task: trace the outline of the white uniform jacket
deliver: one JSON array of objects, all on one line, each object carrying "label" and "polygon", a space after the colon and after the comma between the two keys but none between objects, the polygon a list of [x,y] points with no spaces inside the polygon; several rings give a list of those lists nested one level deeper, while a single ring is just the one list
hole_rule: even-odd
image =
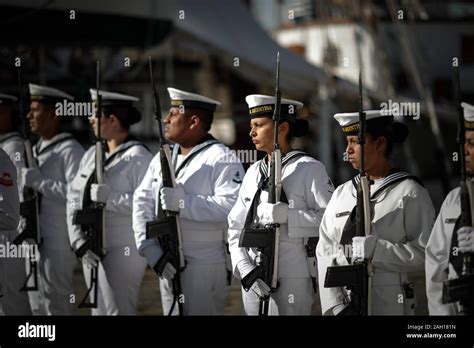
[{"label": "white uniform jacket", "polygon": [[0,136],[0,146],[8,155],[17,168],[17,183],[18,189],[20,196],[20,202],[23,198],[22,189],[23,191],[23,185],[21,182],[21,168],[25,167],[25,161],[24,154],[25,156],[24,145],[24,140],[18,132],[9,132]]},{"label": "white uniform jacket", "polygon": [[82,147],[69,133],[60,133],[53,137],[47,146],[42,146],[42,140],[32,148],[43,178],[32,187],[41,194],[40,217],[40,228],[43,241],[47,243],[49,248],[66,250],[70,250],[70,247],[67,230],[66,215],[66,203],[67,185],[71,183],[77,172],[80,160],[84,152]]},{"label": "white uniform jacket", "polygon": [[1,166],[0,175],[0,232],[7,234],[16,230],[19,222],[19,198],[17,188],[17,174],[16,169],[6,152],[0,149],[0,162]]},{"label": "white uniform jacket", "polygon": [[[16,169],[9,157],[4,151],[0,149],[0,230],[0,244],[6,249],[5,247],[8,237],[16,231],[19,221],[19,198],[17,188],[17,176]],[[1,256],[0,261],[0,296],[2,296],[6,290],[6,261]]]},{"label": "white uniform jacket", "polygon": [[442,205],[434,226],[426,248],[426,280],[428,304],[430,315],[456,315],[460,314],[460,309],[457,304],[453,303],[449,304],[443,304],[442,299],[443,281],[459,277],[449,260],[450,251],[454,251],[451,246],[454,228],[457,220],[461,214],[460,203],[460,189],[459,187],[452,190],[445,199]]},{"label": "white uniform jacket", "polygon": [[[305,278],[310,277],[304,243],[304,238],[318,236],[318,229],[325,209],[329,201],[334,188],[323,164],[299,151],[292,151],[282,158],[282,188],[286,195],[289,204],[288,217],[288,223],[280,225],[280,243],[278,269],[278,278]],[[256,250],[239,247],[239,240],[251,205],[258,188],[258,184],[262,176],[260,168],[262,159],[252,165],[248,170],[244,178],[240,192],[236,203],[229,215],[229,246],[231,254],[234,275],[239,279],[241,278],[237,265],[241,262],[250,262],[255,266]],[[260,202],[268,202],[268,191],[262,190],[260,197]]]},{"label": "white uniform jacket", "polygon": [[[377,241],[373,257],[371,261],[374,268],[372,288],[373,315],[405,315],[413,312],[414,297],[408,301],[404,288],[404,283],[408,284],[407,279],[407,272],[424,270],[425,247],[429,237],[434,220],[434,209],[428,193],[421,185],[414,180],[409,178],[395,183],[392,182],[404,174],[399,172],[390,175],[384,178],[383,182],[376,192],[371,192],[371,215]],[[319,283],[322,311],[323,315],[330,314],[335,306],[342,303],[347,290],[340,288],[324,288],[327,266],[348,265],[346,257],[351,255],[351,251],[345,250],[340,244],[341,236],[345,225],[356,203],[358,175],[355,181],[351,180],[339,186],[334,193],[325,212],[320,228],[320,238],[317,248]]]},{"label": "white uniform jacket", "polygon": [[[227,217],[236,199],[244,173],[243,166],[226,146],[211,138],[197,145],[186,156],[177,168],[176,163],[179,146],[175,146],[173,150],[173,164],[176,170],[176,182],[184,189],[185,195],[179,217],[183,242],[183,251],[187,263],[198,264],[208,264],[225,262],[225,249],[223,244],[226,239],[227,225]],[[148,247],[155,248],[158,244],[156,239],[146,240],[146,222],[156,219],[160,202],[159,197],[159,191],[162,185],[160,158],[159,153],[153,159],[142,182],[135,192],[133,211],[133,226],[135,233],[135,238],[140,254],[145,255],[144,249]]]},{"label": "white uniform jacket", "polygon": [[[135,244],[132,228],[132,203],[134,190],[139,185],[145,174],[153,155],[139,142],[130,140],[121,144],[111,153],[106,155],[104,164],[105,182],[111,190],[105,205],[106,213],[105,223],[106,235],[106,247],[127,246]],[[89,196],[90,192],[84,192],[87,183],[95,169],[95,146],[91,146],[81,159],[78,172],[68,190],[68,228],[71,245],[75,251],[87,240],[79,225],[72,225],[74,211],[82,209],[84,194]]]}]

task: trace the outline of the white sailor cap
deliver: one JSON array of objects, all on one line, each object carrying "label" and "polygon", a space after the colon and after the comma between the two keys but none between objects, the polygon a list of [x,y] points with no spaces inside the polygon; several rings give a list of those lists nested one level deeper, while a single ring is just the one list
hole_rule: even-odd
[{"label": "white sailor cap", "polygon": [[[380,135],[391,135],[394,142],[402,143],[408,135],[408,130],[407,126],[399,122],[394,121],[393,115],[385,110],[368,110],[364,112],[366,116],[366,129],[368,133]],[[338,113],[334,115],[334,117],[341,127],[346,136],[358,135],[360,129],[359,116],[359,112],[353,112],[351,113]]]},{"label": "white sailor cap", "polygon": [[464,110],[465,129],[469,131],[473,131],[474,129],[474,106],[469,104],[465,102],[462,102],[461,105]]},{"label": "white sailor cap", "polygon": [[[349,133],[358,133],[360,128],[359,123],[359,112],[354,112],[350,113],[338,113],[334,115],[334,117],[341,127],[344,133],[348,134]],[[369,110],[365,111],[366,121],[382,117],[391,116],[380,110]]]},{"label": "white sailor cap", "polygon": [[[113,105],[134,106],[133,103],[139,101],[139,98],[133,96],[102,90],[99,91],[101,98],[101,105],[104,106]],[[97,89],[90,89],[90,93],[92,101],[97,102]]]},{"label": "white sailor cap", "polygon": [[59,101],[66,100],[70,100],[70,101],[74,100],[74,97],[60,90],[50,87],[33,84],[29,83],[29,90],[31,98],[31,101],[38,101],[42,103],[49,104],[53,104]]},{"label": "white sailor cap", "polygon": [[[141,112],[135,107],[134,103],[139,101],[139,98],[132,96],[109,91],[99,90],[99,93],[101,97],[101,106],[105,107],[110,106],[114,106],[121,107],[122,111],[115,110],[114,113],[115,116],[120,119],[122,125],[132,125],[140,121],[142,117]],[[98,102],[97,101],[97,89],[90,89],[91,98],[94,103]]]},{"label": "white sailor cap", "polygon": [[[273,114],[276,100],[274,96],[256,94],[248,95],[245,99],[248,105],[250,118],[269,117],[273,117]],[[296,110],[302,107],[303,103],[293,100],[281,98],[281,120],[293,121],[294,123],[296,120]]]},{"label": "white sailor cap", "polygon": [[169,87],[167,88],[170,98],[172,107],[178,107],[182,105],[186,107],[206,110],[209,111],[214,112],[217,106],[222,104],[218,101],[214,100],[204,96],[192,93]]},{"label": "white sailor cap", "polygon": [[17,101],[17,97],[11,95],[0,93],[0,105],[10,105]]}]

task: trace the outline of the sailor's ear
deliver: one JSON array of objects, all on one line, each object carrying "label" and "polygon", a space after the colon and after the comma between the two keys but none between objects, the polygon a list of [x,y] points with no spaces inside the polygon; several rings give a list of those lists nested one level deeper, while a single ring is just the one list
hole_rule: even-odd
[{"label": "sailor's ear", "polygon": [[190,119],[190,123],[189,125],[190,129],[193,128],[197,127],[201,122],[201,121],[198,115],[194,114],[191,114],[189,118]]},{"label": "sailor's ear", "polygon": [[282,133],[288,133],[289,131],[289,123],[287,122],[282,122],[279,126],[279,132]]},{"label": "sailor's ear", "polygon": [[385,154],[385,150],[387,146],[387,138],[384,136],[379,136],[375,141],[376,150],[379,151],[383,151]]}]

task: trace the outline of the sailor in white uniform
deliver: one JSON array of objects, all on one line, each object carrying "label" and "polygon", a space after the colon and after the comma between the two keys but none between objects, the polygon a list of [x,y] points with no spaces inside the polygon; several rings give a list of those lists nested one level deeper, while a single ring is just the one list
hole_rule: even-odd
[{"label": "sailor in white uniform", "polygon": [[[10,240],[10,236],[16,233],[20,217],[19,214],[19,200],[17,184],[17,176],[16,167],[5,152],[0,148],[0,228],[0,244],[4,250],[6,249],[8,240]],[[0,315],[9,314],[4,308],[10,306],[5,302],[9,299],[5,296],[9,289],[8,290],[9,275],[6,269],[7,265],[6,258],[0,256]]]},{"label": "sailor in white uniform", "polygon": [[[356,198],[359,175],[339,186],[335,191],[326,209],[320,228],[320,238],[317,248],[320,296],[323,315],[350,315],[354,314],[346,288],[324,288],[327,267],[347,265],[351,258],[368,259],[374,268],[372,291],[372,315],[414,315],[415,299],[413,284],[408,281],[408,272],[423,270],[426,246],[434,220],[434,209],[427,190],[422,186],[417,178],[405,172],[392,168],[389,159],[394,144],[403,142],[409,133],[407,127],[399,122],[394,122],[393,117],[377,110],[366,111],[367,129],[365,152],[365,170],[369,178],[373,182],[370,186],[371,235],[364,237],[354,237],[354,229]],[[360,164],[360,147],[358,143],[359,113],[342,113],[334,116],[342,128],[347,140],[346,156],[354,169],[358,169]]]},{"label": "sailor in white uniform", "polygon": [[[142,182],[135,192],[133,211],[133,224],[137,246],[140,253],[146,257],[150,266],[155,268],[163,252],[156,238],[147,240],[145,228],[146,222],[157,219],[159,205],[164,210],[179,212],[179,216],[186,267],[181,274],[182,296],[175,300],[182,301],[184,315],[222,315],[230,284],[226,264],[227,216],[235,202],[244,173],[243,166],[226,146],[217,141],[208,133],[213,119],[213,114],[219,102],[206,97],[168,87],[172,107],[164,120],[166,138],[176,144],[173,149],[172,160],[176,175],[177,188],[162,187],[162,181],[159,154],[154,157]],[[172,267],[166,267],[161,275],[160,286],[164,314],[168,314],[174,301],[171,281],[175,275],[176,270]],[[175,305],[173,314],[177,314],[178,306]]]},{"label": "sailor in white uniform", "polygon": [[[463,253],[474,253],[474,229],[470,227],[456,227],[461,213],[460,202],[460,188],[456,187],[448,194],[443,203],[436,221],[426,248],[426,282],[429,311],[430,315],[460,315],[462,310],[458,302],[444,304],[442,300],[443,292],[443,282],[449,279],[456,279],[462,274],[463,264]],[[474,170],[474,106],[467,103],[461,103],[464,109],[465,131],[465,164],[467,176],[466,184],[469,192],[471,211],[474,206],[472,193]]]},{"label": "sailor in white uniform", "polygon": [[[263,226],[269,223],[280,223],[280,235],[278,269],[277,273],[279,286],[275,292],[270,293],[271,299],[269,315],[310,315],[313,301],[313,288],[311,276],[316,277],[316,264],[309,267],[305,245],[309,237],[317,237],[319,225],[334,188],[323,164],[301,151],[291,149],[291,141],[294,136],[303,136],[308,128],[306,120],[296,119],[296,109],[302,106],[301,102],[285,99],[281,99],[281,121],[279,127],[279,142],[282,153],[282,200],[275,204],[268,203],[268,190],[267,185],[269,161],[274,145],[274,126],[272,118],[275,101],[275,97],[262,95],[250,95],[245,98],[249,108],[250,120],[250,135],[257,150],[266,152],[267,156],[250,167],[245,175],[237,201],[229,215],[229,242],[234,274],[238,279],[242,279],[257,266],[258,250],[239,247],[242,230],[253,225]],[[242,289],[244,308],[247,315],[257,315],[260,298],[269,294],[270,286],[259,278],[254,283],[248,293]]]},{"label": "sailor in white uniform", "polygon": [[[22,136],[15,130],[14,123],[18,124],[20,120],[14,120],[13,115],[14,104],[17,100],[16,96],[0,93],[0,148],[6,152],[14,164],[17,170],[17,185],[19,194],[20,202],[23,200],[23,186],[20,181],[21,175],[21,168],[25,167],[24,154],[24,146]],[[17,257],[5,258],[7,277],[8,281],[6,285],[7,288],[4,294],[3,309],[6,315],[31,315],[31,311],[27,292],[19,290],[24,286],[26,279],[25,258]],[[16,237],[20,231],[16,231],[6,239],[11,243]],[[19,116],[24,118],[24,115]]]},{"label": "sailor in white uniform", "polygon": [[[132,139],[129,133],[130,126],[141,120],[141,112],[133,105],[140,100],[136,97],[101,90],[100,94],[102,98],[101,137],[107,141],[107,149],[104,166],[105,184],[88,184],[95,170],[95,145],[88,149],[81,161],[78,172],[68,190],[68,225],[71,244],[74,250],[78,251],[88,238],[78,225],[73,224],[74,211],[85,208],[86,201],[105,203],[105,243],[106,255],[102,260],[89,248],[82,258],[84,275],[88,288],[90,285],[91,267],[99,262],[97,308],[92,309],[92,315],[136,315],[140,288],[147,263],[145,259],[139,255],[135,243],[132,225],[132,205],[133,193],[143,178],[153,156],[143,144]],[[97,137],[97,118],[95,114],[90,120]],[[97,91],[91,88],[91,99],[97,102]]]},{"label": "sailor in white uniform", "polygon": [[39,266],[39,289],[40,299],[35,292],[29,292],[31,306],[34,314],[53,315],[70,315],[73,311],[72,299],[74,294],[72,282],[75,257],[71,249],[68,236],[66,218],[66,196],[67,186],[72,180],[76,174],[80,160],[84,152],[82,147],[70,133],[60,132],[61,118],[55,114],[55,104],[73,100],[73,97],[55,88],[30,84],[29,87],[31,98],[30,110],[27,116],[31,131],[41,137],[33,149],[34,156],[38,164],[38,168],[22,168],[21,173],[23,184],[36,190],[41,196],[40,211],[40,226],[42,241],[39,251],[40,255]]}]

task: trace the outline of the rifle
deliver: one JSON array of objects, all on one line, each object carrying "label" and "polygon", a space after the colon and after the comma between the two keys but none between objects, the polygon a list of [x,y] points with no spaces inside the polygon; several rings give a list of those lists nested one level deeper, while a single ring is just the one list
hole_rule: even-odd
[{"label": "rifle", "polygon": [[[445,304],[459,302],[462,314],[467,315],[472,314],[474,303],[474,277],[472,261],[472,253],[462,253],[462,272],[459,278],[445,281],[443,283],[443,289],[442,302]],[[461,214],[456,224],[456,228],[453,230],[453,234],[456,234],[458,229],[465,226],[472,226],[472,217],[471,212],[470,193],[468,188],[465,161],[465,126],[463,112],[461,105],[461,94],[459,70],[456,65],[454,68],[454,75],[456,90],[456,99],[458,115],[458,128],[457,141],[459,146],[461,179],[460,186],[460,202]]]},{"label": "rifle", "polygon": [[[182,244],[182,238],[179,220],[179,213],[161,209],[161,205],[158,204],[158,212],[157,220],[151,221],[146,223],[146,238],[149,239],[157,238],[163,251],[163,255],[161,257],[153,268],[157,274],[161,274],[167,263],[172,264],[177,271],[172,281],[173,295],[173,303],[168,314],[172,314],[176,303],[178,303],[178,315],[183,316],[183,304],[180,298],[182,293],[181,284],[181,273],[185,267],[185,262]],[[163,187],[176,187],[176,183],[174,169],[171,163],[171,149],[163,134],[161,119],[161,110],[159,97],[157,93],[153,73],[153,69],[151,57],[149,57],[149,63],[150,75],[154,104],[154,118],[158,122],[160,149],[160,159]]]},{"label": "rifle", "polygon": [[[271,292],[275,292],[278,287],[278,271],[279,253],[280,225],[275,223],[262,226],[257,226],[250,228],[244,228],[240,237],[239,243],[239,247],[250,248],[257,248],[260,255],[260,261],[254,269],[240,281],[245,291],[249,291],[254,282],[259,278],[269,285]],[[277,56],[276,78],[275,99],[275,104],[273,116],[274,128],[274,147],[271,158],[270,171],[268,186],[269,191],[268,202],[274,204],[280,201],[282,168],[281,167],[281,153],[280,146],[278,142],[278,127],[280,122],[281,106],[281,93],[279,87],[279,80],[280,60],[278,51]],[[270,295],[259,298],[259,315],[267,316],[268,314]]]},{"label": "rifle", "polygon": [[[32,188],[24,186],[23,191],[23,200],[20,204],[20,214],[25,223],[20,234],[15,239],[13,242],[16,245],[21,245],[25,239],[33,240],[38,247],[41,243],[41,237],[39,219],[40,198],[38,192]],[[25,158],[25,163],[27,168],[37,168],[37,164],[33,156],[32,145],[32,135],[27,123],[26,116],[22,123],[22,135],[24,140]],[[30,269],[24,284],[20,291],[38,291],[38,266],[36,258],[29,256],[29,261]],[[18,70],[18,95],[20,117],[23,118],[22,84],[21,79],[21,68],[19,65]],[[28,282],[33,277],[33,285],[29,287]]]},{"label": "rifle", "polygon": [[[372,276],[373,272],[370,260],[352,260],[352,265],[328,267],[325,280],[325,287],[340,287],[345,286],[350,292],[350,306],[354,314],[361,316],[372,315],[371,291],[372,285]],[[356,231],[355,236],[366,236],[370,235],[370,225],[371,221],[370,214],[370,181],[365,172],[364,150],[365,146],[366,122],[366,116],[363,110],[362,81],[361,72],[359,72],[359,117],[360,127],[358,137],[358,142],[360,146],[361,159],[359,169],[360,180],[357,191],[356,220]]]},{"label": "rifle", "polygon": [[[100,74],[100,61],[97,61],[96,70],[97,110],[96,109],[97,127],[97,135],[95,145],[95,170],[89,178],[85,187],[83,203],[83,209],[74,211],[73,220],[73,224],[80,225],[86,236],[86,242],[76,251],[76,255],[81,259],[89,249],[102,259],[106,255],[105,244],[105,203],[93,202],[90,198],[90,188],[93,183],[104,184],[104,146],[101,137],[102,97],[99,90]],[[84,297],[77,307],[81,308],[97,308],[98,301],[98,281],[99,263],[97,266],[91,267],[90,274],[90,285]],[[91,293],[92,293],[92,301],[87,301]]]}]

